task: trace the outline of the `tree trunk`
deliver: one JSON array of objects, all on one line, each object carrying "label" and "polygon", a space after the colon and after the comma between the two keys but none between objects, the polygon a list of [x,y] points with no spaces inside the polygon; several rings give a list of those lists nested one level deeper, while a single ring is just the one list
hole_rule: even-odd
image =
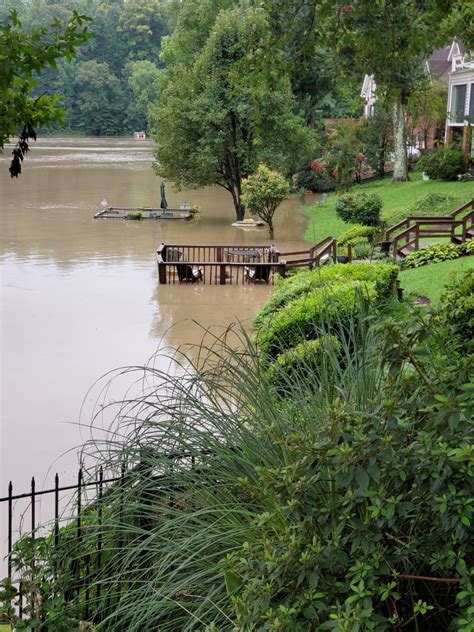
[{"label": "tree trunk", "polygon": [[403,102],[401,97],[397,97],[393,109],[394,146],[395,161],[394,162],[394,169],[392,181],[396,183],[407,181],[409,179],[408,174],[406,143],[406,124],[405,120],[406,110],[406,104]]},{"label": "tree trunk", "polygon": [[245,207],[243,203],[239,200],[239,201],[235,208],[237,217],[237,221],[242,221],[245,217]]},{"label": "tree trunk", "polygon": [[274,238],[274,229],[273,222],[270,218],[267,223],[268,223],[269,231],[269,238],[272,239]]}]

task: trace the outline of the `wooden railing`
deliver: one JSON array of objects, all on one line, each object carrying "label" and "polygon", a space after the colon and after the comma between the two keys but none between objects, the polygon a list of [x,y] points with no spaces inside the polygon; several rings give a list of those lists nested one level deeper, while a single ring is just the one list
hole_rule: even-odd
[{"label": "wooden railing", "polygon": [[281,253],[274,247],[269,248],[265,247],[225,245],[172,245],[162,244],[157,250],[157,258],[159,281],[161,285],[182,283],[184,281],[193,283],[198,281],[210,285],[239,285],[249,281],[262,281],[273,284],[275,272],[285,276],[288,269],[299,267],[310,267],[319,266],[325,258],[330,257],[335,261],[337,244],[334,238],[328,237],[317,244],[306,250]]},{"label": "wooden railing", "polygon": [[[420,240],[428,238],[449,238],[451,242],[463,243],[469,237],[474,225],[474,198],[466,203],[447,216],[410,216],[387,230],[385,234],[385,240],[382,244],[388,253],[389,251],[395,257],[405,250],[405,254],[410,249],[417,250],[420,246]],[[456,219],[462,213],[462,218]],[[460,227],[461,231],[457,232]]]},{"label": "wooden railing", "polygon": [[[288,267],[309,267],[320,266],[322,258],[328,256],[336,260],[337,242],[333,237],[327,237],[320,242],[307,250],[280,253],[280,261],[285,260]],[[293,257],[295,256],[299,257],[295,259],[288,257]]]}]

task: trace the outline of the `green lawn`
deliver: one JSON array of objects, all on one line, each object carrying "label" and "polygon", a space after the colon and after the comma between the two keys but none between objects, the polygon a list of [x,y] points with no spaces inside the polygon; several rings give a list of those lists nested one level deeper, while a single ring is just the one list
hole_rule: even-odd
[{"label": "green lawn", "polygon": [[452,260],[427,265],[419,268],[407,270],[400,273],[400,285],[405,291],[405,295],[414,294],[412,295],[427,297],[433,305],[438,302],[446,284],[456,276],[470,269],[474,269],[474,255]]},{"label": "green lawn", "polygon": [[[420,173],[414,172],[410,174],[411,182],[399,184],[393,184],[389,177],[359,185],[353,188],[354,193],[361,192],[378,193],[382,198],[384,203],[382,215],[390,225],[397,222],[390,222],[390,217],[401,213],[405,217],[404,210],[407,210],[425,195],[431,193],[439,193],[451,195],[456,198],[453,202],[452,210],[474,197],[474,182],[446,182],[438,180],[423,181]],[[336,216],[334,205],[338,195],[334,193],[330,193],[326,205],[322,206],[314,205],[303,210],[310,218],[309,224],[305,233],[305,239],[313,243],[317,243],[327,236],[337,237],[343,232],[349,229],[353,225],[345,224]]]}]

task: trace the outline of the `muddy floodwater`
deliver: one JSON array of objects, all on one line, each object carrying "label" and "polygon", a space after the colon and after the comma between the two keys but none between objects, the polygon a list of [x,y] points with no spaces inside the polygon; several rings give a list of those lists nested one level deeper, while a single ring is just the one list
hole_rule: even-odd
[{"label": "muddy floodwater", "polygon": [[[103,198],[116,206],[160,206],[160,181],[151,168],[153,145],[150,141],[86,138],[40,139],[24,162],[22,176],[11,181],[8,170],[9,147],[0,161],[1,380],[1,497],[10,478],[18,491],[26,486],[34,473],[40,487],[51,480],[49,470],[72,478],[77,468],[77,447],[88,434],[78,423],[86,424],[96,396],[87,390],[103,375],[119,366],[142,365],[160,348],[198,341],[203,333],[189,318],[207,326],[224,326],[234,321],[248,321],[267,297],[271,288],[252,284],[244,287],[191,285],[158,286],[155,252],[159,243],[219,243],[237,245],[270,245],[266,230],[246,231],[230,226],[235,217],[229,193],[218,189],[174,192],[170,183],[166,183],[167,201],[172,208],[184,201],[200,205],[202,212],[197,220],[143,222],[92,220]],[[282,251],[301,247],[306,218],[297,211],[300,202],[294,197],[279,210],[275,230],[275,242]]]}]

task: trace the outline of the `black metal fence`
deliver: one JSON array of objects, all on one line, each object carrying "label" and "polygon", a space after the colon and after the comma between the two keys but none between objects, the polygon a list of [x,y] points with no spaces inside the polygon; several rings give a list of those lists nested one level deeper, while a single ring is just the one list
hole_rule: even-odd
[{"label": "black metal fence", "polygon": [[[30,588],[25,588],[21,576],[16,573],[12,560],[15,542],[27,538],[33,543],[38,535],[43,531],[52,539],[53,546],[58,550],[60,545],[60,525],[68,525],[74,530],[77,541],[80,544],[83,531],[81,523],[84,510],[90,508],[92,503],[96,505],[98,520],[102,519],[102,501],[106,490],[112,485],[123,484],[126,474],[124,466],[119,476],[104,478],[104,469],[100,468],[94,480],[85,480],[82,468],[78,471],[76,484],[70,485],[61,485],[59,474],[55,474],[53,487],[37,491],[35,477],[31,479],[30,489],[24,493],[14,493],[13,482],[9,483],[7,496],[0,498],[0,509],[7,514],[7,550],[6,554],[7,576],[13,586],[18,585],[18,590],[15,601],[16,616],[23,620],[25,612],[24,603],[32,596]],[[73,601],[79,589],[88,592],[87,579],[91,577],[91,570],[89,562],[85,557],[81,566],[78,560],[72,560],[70,571],[74,577],[73,585],[76,590],[71,590],[65,596],[68,601]],[[53,502],[51,519],[39,523],[37,519],[37,505],[43,497],[50,497]],[[67,494],[66,505],[74,508],[73,514],[68,519],[60,516],[61,494]],[[101,563],[101,535],[99,531],[95,548],[95,564],[98,570]],[[24,533],[19,532],[15,539],[15,518],[21,513],[20,523],[24,525]],[[88,612],[89,594],[83,600],[83,617],[87,620]],[[23,500],[29,501],[27,506],[15,511],[18,503]],[[93,489],[92,497],[85,498],[87,489]],[[26,618],[34,618],[31,607]],[[100,597],[100,588],[98,584],[96,597]]]},{"label": "black metal fence", "polygon": [[[6,558],[8,579],[17,592],[10,600],[16,617],[22,619],[34,619],[38,612],[38,586],[32,578],[40,565],[45,563],[40,554],[36,560],[35,555],[20,569],[16,568],[18,555],[15,549],[23,542],[31,549],[42,540],[47,539],[49,548],[62,559],[53,575],[67,577],[67,581],[59,582],[62,600],[65,608],[73,609],[77,619],[98,622],[104,618],[120,597],[120,591],[128,588],[123,582],[114,595],[101,595],[101,568],[108,563],[104,542],[107,532],[104,512],[114,506],[119,524],[123,524],[125,511],[125,486],[130,483],[134,491],[137,483],[144,484],[148,490],[158,493],[165,488],[174,488],[172,480],[161,472],[152,471],[142,465],[129,468],[122,464],[119,475],[105,477],[103,469],[99,469],[94,477],[86,480],[82,468],[78,471],[76,484],[61,485],[59,475],[55,474],[53,487],[37,491],[36,482],[32,477],[29,491],[15,494],[12,482],[8,484],[8,494],[0,499],[1,520],[7,523],[7,545]],[[193,469],[196,463],[194,454],[162,454],[163,463],[184,462]],[[37,505],[44,497],[51,499],[49,519],[38,521]],[[114,548],[120,551],[126,546],[126,542],[114,542]],[[21,514],[22,529],[17,531],[18,514]],[[89,522],[93,515],[93,530]],[[25,500],[27,505],[18,506]],[[69,509],[65,514],[64,507]],[[0,623],[2,618],[0,607]]]}]

